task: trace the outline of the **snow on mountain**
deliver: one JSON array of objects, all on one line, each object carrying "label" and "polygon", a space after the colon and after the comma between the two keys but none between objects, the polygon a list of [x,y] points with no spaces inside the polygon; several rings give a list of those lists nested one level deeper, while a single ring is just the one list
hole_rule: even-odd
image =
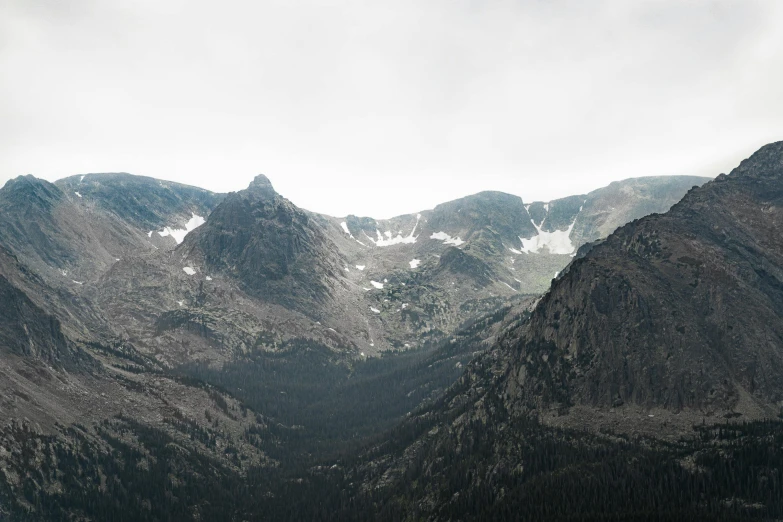
[{"label": "snow on mountain", "polygon": [[551,254],[569,255],[575,252],[575,247],[572,242],[570,236],[576,221],[575,219],[566,230],[556,230],[552,232],[544,231],[540,225],[536,225],[532,219],[531,221],[539,234],[527,239],[520,237],[522,245],[519,250],[509,249],[514,253],[519,254],[523,253],[527,254],[532,253],[539,254],[544,248]]},{"label": "snow on mountain", "polygon": [[169,227],[165,228],[157,233],[162,237],[170,236],[175,240],[177,244],[180,244],[188,233],[202,225],[206,222],[205,218],[194,213],[192,213],[191,219],[185,224],[185,228],[181,229],[176,229]]},{"label": "snow on mountain", "polygon": [[442,240],[445,244],[450,245],[459,246],[465,243],[460,237],[453,237],[446,233],[442,231],[434,233],[430,236],[430,239]]}]

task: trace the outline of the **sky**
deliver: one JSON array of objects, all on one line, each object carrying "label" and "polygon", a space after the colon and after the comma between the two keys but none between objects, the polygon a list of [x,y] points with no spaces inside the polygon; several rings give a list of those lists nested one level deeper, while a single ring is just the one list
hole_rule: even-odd
[{"label": "sky", "polygon": [[682,174],[713,176],[728,171],[765,143],[783,139],[783,2],[776,0],[515,0],[280,0],[243,1],[163,0],[2,0],[0,8],[0,182],[27,173],[49,180],[91,172],[126,172],[186,183],[221,192],[243,189],[259,172],[268,175],[278,192],[303,208],[337,216],[353,214],[383,218],[433,207],[439,203],[484,190],[500,190],[521,196],[526,202],[582,193],[628,177]]}]

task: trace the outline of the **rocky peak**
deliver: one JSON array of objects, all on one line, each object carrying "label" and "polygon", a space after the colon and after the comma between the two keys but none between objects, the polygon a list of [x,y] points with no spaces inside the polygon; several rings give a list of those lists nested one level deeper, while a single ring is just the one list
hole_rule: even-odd
[{"label": "rocky peak", "polygon": [[28,174],[8,181],[0,192],[0,199],[4,200],[14,206],[22,206],[31,205],[43,209],[47,209],[51,208],[53,204],[61,199],[63,195],[62,191],[53,184]]},{"label": "rocky peak", "polygon": [[764,146],[747,159],[741,162],[739,166],[732,171],[731,175],[738,176],[760,178],[774,178],[779,179],[783,178],[783,141],[779,141]]},{"label": "rocky peak", "polygon": [[189,251],[194,247],[202,253],[205,264],[214,272],[226,274],[236,278],[250,294],[263,297],[268,301],[294,308],[312,316],[318,315],[317,307],[329,299],[331,292],[330,282],[336,281],[345,263],[340,260],[336,248],[307,213],[276,193],[267,177],[259,174],[247,189],[230,195],[213,211],[208,222],[182,244],[182,248]]},{"label": "rocky peak", "polygon": [[263,174],[258,174],[249,185],[246,192],[255,196],[266,198],[274,198],[277,194],[270,180]]}]

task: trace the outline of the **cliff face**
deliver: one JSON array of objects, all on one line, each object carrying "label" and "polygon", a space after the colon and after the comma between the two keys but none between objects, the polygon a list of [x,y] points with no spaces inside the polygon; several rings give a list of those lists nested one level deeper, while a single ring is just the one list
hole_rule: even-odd
[{"label": "cliff face", "polygon": [[508,342],[515,355],[506,390],[510,404],[515,410],[568,413],[572,406],[605,409],[634,407],[705,415],[744,416],[751,418],[776,415],[783,404],[783,274],[783,142],[764,147],[732,172],[691,191],[666,214],[649,216],[626,225],[572,264],[567,274],[555,282],[533,314],[529,329]]},{"label": "cliff face", "polygon": [[260,174],[246,190],[231,194],[213,211],[208,222],[189,238],[182,250],[201,253],[207,268],[215,273],[225,273],[237,278],[250,294],[270,302],[291,307],[311,316],[320,315],[314,307],[323,306],[330,300],[332,287],[336,282],[345,263],[341,261],[336,247],[326,236],[309,215],[275,192],[268,179]]}]

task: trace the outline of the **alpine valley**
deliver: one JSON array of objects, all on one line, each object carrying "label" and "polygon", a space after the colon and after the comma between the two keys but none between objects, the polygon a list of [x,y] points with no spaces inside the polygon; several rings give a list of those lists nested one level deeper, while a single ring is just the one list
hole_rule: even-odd
[{"label": "alpine valley", "polygon": [[10,181],[0,190],[0,519],[97,521],[176,520],[783,520],[783,142],[766,145],[730,173],[713,179],[685,176],[631,178],[591,192],[547,202],[526,202],[512,194],[484,192],[388,220],[354,216],[332,217],[304,210],[277,193],[266,176],[258,175],[245,190],[228,194],[122,173],[77,175],[51,183],[27,175]]}]

